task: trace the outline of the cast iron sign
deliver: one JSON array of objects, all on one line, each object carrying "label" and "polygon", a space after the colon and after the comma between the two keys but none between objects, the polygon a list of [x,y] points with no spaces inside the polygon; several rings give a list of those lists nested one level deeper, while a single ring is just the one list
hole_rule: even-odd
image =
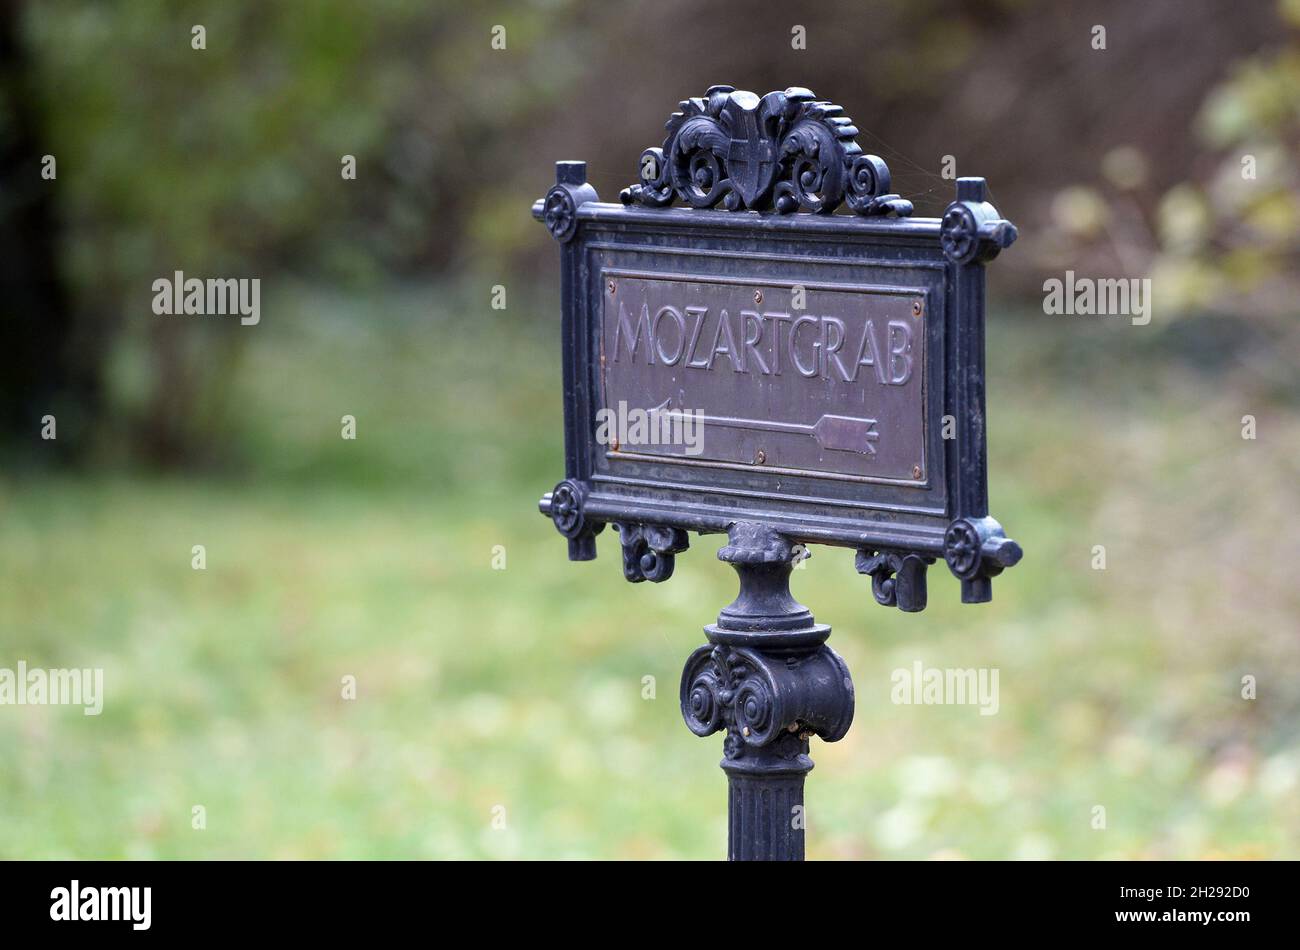
[{"label": "cast iron sign", "polygon": [[[983,179],[962,178],[942,219],[914,218],[910,202],[891,192],[888,166],[856,145],[857,130],[839,108],[798,87],[761,96],[717,85],[672,114],[663,146],[642,152],[637,183],[623,191],[621,204],[600,203],[581,162],[559,162],[556,185],[532,209],[562,246],[562,319],[566,476],[540,503],[579,561],[595,558],[595,537],[608,523],[617,527],[627,579],[665,581],[691,532],[731,535],[720,555],[741,570],[742,596],[710,628],[706,659],[692,658],[683,680],[683,714],[698,734],[727,729],[733,793],[746,746],[771,753],[775,732],[746,727],[736,694],[779,650],[811,663],[843,664],[823,643],[828,633],[783,588],[790,564],[811,542],[852,548],[880,603],[918,612],[926,605],[925,567],[941,557],[960,581],[963,602],[988,601],[992,578],[1021,556],[987,509],[984,372],[984,265],[1015,239],[1016,229],[987,201]],[[768,709],[793,736],[838,738],[851,716],[851,685],[842,671],[848,693],[824,708]],[[747,576],[771,563],[786,566],[769,591]],[[799,690],[767,677],[767,698]],[[776,595],[781,611],[749,601]],[[760,847],[758,856],[792,856]]]}]

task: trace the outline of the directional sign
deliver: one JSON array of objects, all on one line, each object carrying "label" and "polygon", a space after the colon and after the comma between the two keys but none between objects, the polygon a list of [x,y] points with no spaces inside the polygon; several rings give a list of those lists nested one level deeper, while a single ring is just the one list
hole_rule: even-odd
[{"label": "directional sign", "polygon": [[914,217],[911,202],[891,192],[887,164],[856,145],[857,129],[839,108],[798,87],[761,96],[716,85],[703,97],[685,100],[669,120],[663,146],[645,149],[620,204],[601,203],[580,162],[559,162],[556,183],[532,210],[561,245],[566,476],[539,506],[569,539],[572,559],[595,557],[595,536],[606,524],[618,525],[629,580],[664,580],[691,533],[729,532],[738,524],[758,524],[792,542],[855,547],[859,571],[871,574],[877,600],[912,611],[924,606],[924,567],[942,556],[958,579],[966,602],[990,599],[990,579],[1021,556],[988,511],[984,363],[985,267],[1017,234],[988,201],[983,179],[962,178],[942,218]]}]

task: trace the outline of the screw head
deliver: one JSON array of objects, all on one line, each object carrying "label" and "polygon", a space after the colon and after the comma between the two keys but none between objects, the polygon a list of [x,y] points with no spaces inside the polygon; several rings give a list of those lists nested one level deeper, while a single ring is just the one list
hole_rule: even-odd
[{"label": "screw head", "polygon": [[755,463],[760,465],[765,463],[767,457],[765,451],[762,449],[758,449],[755,455]]},{"label": "screw head", "polygon": [[923,312],[923,306],[921,300],[915,300],[912,304],[912,313],[914,317],[920,317]]},{"label": "screw head", "polygon": [[616,287],[616,283],[612,280],[607,280],[607,289],[610,294],[615,293]]},{"label": "screw head", "polygon": [[761,290],[755,290],[754,295],[754,300],[756,304],[761,304],[763,300],[763,294]]},{"label": "screw head", "polygon": [[921,477],[922,471],[919,465],[914,465],[912,470],[912,474],[914,479],[918,479]]}]

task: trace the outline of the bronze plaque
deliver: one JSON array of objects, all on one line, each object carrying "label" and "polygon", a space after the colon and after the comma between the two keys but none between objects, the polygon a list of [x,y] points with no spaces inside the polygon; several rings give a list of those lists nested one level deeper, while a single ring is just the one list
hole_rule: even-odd
[{"label": "bronze plaque", "polygon": [[600,342],[600,375],[603,398],[596,435],[610,459],[644,457],[695,465],[750,468],[839,479],[917,483],[925,482],[925,345],[926,293],[923,289],[810,283],[798,284],[687,275],[656,275],[607,269],[602,273],[604,289]]}]

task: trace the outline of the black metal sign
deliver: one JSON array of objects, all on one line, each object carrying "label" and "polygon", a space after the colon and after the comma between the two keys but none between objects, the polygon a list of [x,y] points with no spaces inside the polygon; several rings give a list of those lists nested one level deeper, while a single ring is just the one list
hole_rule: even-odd
[{"label": "black metal sign", "polygon": [[556,184],[532,209],[562,246],[562,336],[566,474],[539,506],[567,539],[572,560],[594,559],[596,535],[609,523],[618,530],[626,579],[664,581],[692,532],[729,535],[718,556],[740,573],[741,593],[705,631],[709,642],[687,661],[680,701],[688,727],[699,736],[725,730],[724,763],[731,785],[732,858],[800,858],[803,852],[801,808],[809,738],[840,739],[852,721],[853,691],[847,667],[825,643],[830,631],[789,594],[791,565],[809,542],[850,547],[878,602],[917,612],[926,605],[925,568],[941,556],[960,581],[963,602],[988,601],[992,578],[1022,556],[987,510],[984,368],[985,265],[1016,238],[1016,230],[987,200],[984,179],[962,178],[942,219],[912,217],[912,203],[891,192],[888,166],[856,145],[857,130],[839,108],[798,87],[760,96],[717,85],[670,116],[664,144],[642,152],[637,183],[621,192],[621,204],[601,203],[580,162],[558,162]]},{"label": "black metal sign", "polygon": [[[1015,238],[1015,230],[986,200],[983,179],[964,178],[942,219],[913,218],[911,203],[889,192],[889,171],[882,159],[862,153],[841,110],[797,88],[762,96],[714,86],[704,98],[687,100],[670,120],[665,145],[642,154],[640,183],[622,193],[623,205],[600,203],[579,162],[559,163],[556,186],[533,209],[562,243],[567,477],[540,505],[571,540],[571,558],[594,558],[593,536],[606,523],[642,527],[632,535],[672,540],[670,547],[649,548],[656,570],[631,570],[632,579],[661,580],[671,572],[672,547],[686,544],[681,531],[724,532],[737,521],[762,522],[794,541],[857,548],[859,569],[873,576],[877,600],[912,611],[925,607],[924,566],[941,556],[961,581],[964,602],[989,600],[991,577],[1019,559],[1019,551],[987,511],[983,354],[984,265]],[[856,215],[829,214],[845,201]]]}]

